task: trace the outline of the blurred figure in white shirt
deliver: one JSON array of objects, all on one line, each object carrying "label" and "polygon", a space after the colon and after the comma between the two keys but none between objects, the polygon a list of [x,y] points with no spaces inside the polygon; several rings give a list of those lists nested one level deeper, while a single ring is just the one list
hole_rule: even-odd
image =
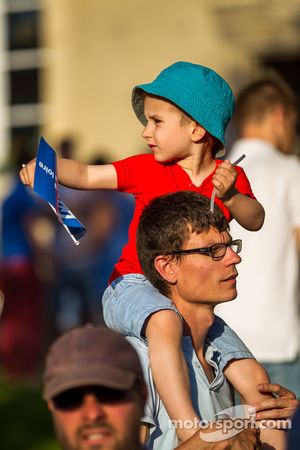
[{"label": "blurred figure in white shirt", "polygon": [[246,231],[233,220],[231,227],[232,237],[237,236],[243,240],[243,263],[239,271],[237,300],[223,307],[218,307],[217,312],[240,336],[269,373],[272,382],[282,384],[293,390],[300,398],[300,365],[299,350],[300,346],[299,291],[300,214],[300,163],[297,157],[291,155],[295,144],[297,113],[297,103],[294,94],[281,79],[272,78],[255,81],[246,88],[238,95],[235,122],[239,130],[239,138],[234,144],[230,153],[230,159],[234,160],[242,154],[246,155],[242,165],[245,170],[258,199],[265,208],[265,222],[261,230],[254,233]]}]

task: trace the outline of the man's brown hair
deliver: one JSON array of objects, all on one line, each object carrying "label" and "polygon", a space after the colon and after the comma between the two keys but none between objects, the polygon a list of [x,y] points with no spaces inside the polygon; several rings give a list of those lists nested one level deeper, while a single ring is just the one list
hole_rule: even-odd
[{"label": "man's brown hair", "polygon": [[[219,207],[215,203],[213,214],[210,210],[210,199],[200,194],[190,191],[181,191],[154,198],[144,209],[140,218],[137,234],[137,250],[142,269],[145,275],[154,286],[164,295],[170,296],[170,289],[168,284],[155,268],[155,258],[160,255],[170,255],[173,251],[180,250],[193,232],[198,233],[209,230],[211,226],[220,231],[229,230],[229,224]],[[180,255],[172,256],[172,258],[180,259]]]}]

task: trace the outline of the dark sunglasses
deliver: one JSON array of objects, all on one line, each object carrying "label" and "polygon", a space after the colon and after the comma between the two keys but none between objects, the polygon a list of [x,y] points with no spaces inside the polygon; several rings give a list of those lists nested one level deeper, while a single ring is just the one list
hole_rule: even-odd
[{"label": "dark sunglasses", "polygon": [[123,401],[125,400],[127,395],[128,391],[119,390],[108,388],[96,386],[90,386],[86,387],[83,387],[71,389],[64,392],[54,397],[52,400],[55,408],[59,410],[74,410],[79,408],[83,405],[85,396],[90,394],[94,395],[99,403],[106,404],[110,404]]}]

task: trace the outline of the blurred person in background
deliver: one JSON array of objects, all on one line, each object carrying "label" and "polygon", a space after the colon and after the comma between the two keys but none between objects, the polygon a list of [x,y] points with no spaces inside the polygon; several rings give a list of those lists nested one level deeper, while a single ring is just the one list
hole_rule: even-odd
[{"label": "blurred person in background", "polygon": [[140,420],[144,412],[147,390],[138,356],[133,348],[122,335],[103,326],[87,325],[73,329],[54,341],[47,354],[44,376],[44,383],[43,396],[47,403],[52,415],[56,435],[62,450],[140,450],[139,435]]},{"label": "blurred person in background", "polygon": [[300,448],[300,407],[298,407],[298,408],[292,419],[292,423],[290,431],[288,433],[287,442],[287,450],[299,450]]},{"label": "blurred person in background", "polygon": [[[18,174],[13,174],[11,189],[3,200],[1,207],[1,250],[0,273],[0,288],[3,293],[4,305],[0,325],[0,363],[8,376],[15,378],[34,376],[39,365],[44,341],[43,332],[44,320],[44,307],[43,288],[44,284],[43,269],[49,273],[49,267],[43,267],[46,260],[42,256],[44,244],[52,234],[52,229],[43,206],[36,196],[20,182]],[[19,167],[28,156],[22,153],[22,161],[19,154],[15,156],[16,162],[14,166]]]},{"label": "blurred person in background", "polygon": [[264,227],[255,233],[250,233],[233,221],[231,231],[243,240],[244,258],[239,274],[238,299],[232,305],[218,306],[217,312],[241,337],[268,371],[272,382],[282,384],[293,390],[300,399],[300,351],[299,283],[300,221],[300,163],[296,156],[291,155],[295,145],[297,114],[297,102],[294,94],[284,81],[276,77],[272,77],[255,81],[243,89],[237,97],[235,120],[239,133],[239,139],[234,143],[229,156],[234,159],[242,154],[246,155],[243,165],[255,192],[265,209],[266,213]]},{"label": "blurred person in background", "polygon": [[[52,251],[56,268],[56,277],[51,289],[50,299],[49,303],[51,322],[53,326],[52,335],[56,336],[76,326],[89,322],[99,324],[103,322],[101,305],[99,301],[107,287],[108,279],[128,237],[128,227],[133,211],[133,203],[125,194],[104,190],[76,190],[60,185],[60,196],[74,214],[78,217],[82,217],[87,231],[81,240],[79,246],[75,246],[72,240],[67,237],[65,230],[58,223],[56,227],[56,235]],[[58,151],[61,157],[70,159],[74,156],[76,145],[74,139],[64,138],[58,146]],[[106,159],[102,156],[103,152],[98,152],[99,156],[93,157],[89,164],[107,164]]]}]

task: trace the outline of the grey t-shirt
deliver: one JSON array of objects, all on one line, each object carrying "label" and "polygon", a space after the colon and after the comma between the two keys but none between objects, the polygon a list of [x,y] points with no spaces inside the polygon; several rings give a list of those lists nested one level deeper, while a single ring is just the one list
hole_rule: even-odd
[{"label": "grey t-shirt", "polygon": [[[183,351],[188,365],[189,371],[192,401],[195,410],[201,419],[207,421],[215,418],[217,414],[233,405],[232,391],[223,373],[218,366],[218,362],[221,356],[218,351],[209,344],[207,346],[205,356],[206,360],[213,368],[215,376],[214,380],[210,384],[193,348],[190,336],[184,336],[182,342]],[[148,388],[148,397],[144,416],[141,421],[150,425],[150,437],[147,446],[150,450],[173,450],[178,444],[175,428],[171,421],[161,400],[155,388],[150,367],[147,346],[142,340],[134,337],[126,337],[136,350],[140,358],[144,373],[145,380]]]}]

